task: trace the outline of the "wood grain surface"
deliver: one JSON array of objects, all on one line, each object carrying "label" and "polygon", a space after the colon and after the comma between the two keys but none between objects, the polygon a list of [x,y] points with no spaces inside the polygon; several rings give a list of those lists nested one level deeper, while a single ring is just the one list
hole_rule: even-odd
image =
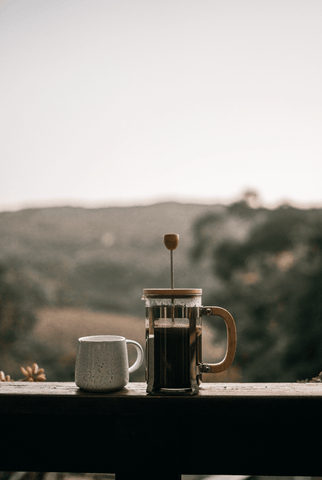
[{"label": "wood grain surface", "polygon": [[117,480],[125,478],[156,479],[179,479],[181,474],[213,474],[291,476],[322,476],[320,457],[322,442],[319,434],[320,414],[322,407],[322,383],[226,383],[203,384],[199,394],[195,396],[147,396],[145,383],[130,383],[121,391],[105,394],[83,392],[73,383],[46,383],[2,382],[0,386],[1,433],[0,440],[0,471],[115,472]]}]

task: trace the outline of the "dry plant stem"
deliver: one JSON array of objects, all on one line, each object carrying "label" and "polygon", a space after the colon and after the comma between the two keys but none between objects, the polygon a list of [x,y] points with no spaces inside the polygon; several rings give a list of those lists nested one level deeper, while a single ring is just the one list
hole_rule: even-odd
[{"label": "dry plant stem", "polygon": [[35,362],[32,366],[33,367],[27,366],[26,369],[22,367],[21,368],[22,373],[24,374],[26,378],[21,380],[24,381],[32,382],[37,381],[45,381],[46,379],[44,372],[44,369],[40,368],[40,370],[38,366]]},{"label": "dry plant stem", "polygon": [[8,382],[13,381],[10,377],[10,375],[4,375],[6,374],[2,371],[0,371],[0,382]]},{"label": "dry plant stem", "polygon": [[[37,367],[39,366],[35,363],[31,366],[32,367],[28,366],[26,368],[22,367],[21,368],[22,373],[26,376],[22,379],[17,380],[19,381],[36,382],[42,382],[46,381],[46,377],[44,371],[44,369]],[[10,375],[5,375],[4,371],[0,371],[0,382],[13,382],[14,380],[10,378]]]},{"label": "dry plant stem", "polygon": [[297,383],[322,383],[322,372],[320,372],[318,376],[314,377],[310,380],[308,379],[302,380],[298,380]]}]

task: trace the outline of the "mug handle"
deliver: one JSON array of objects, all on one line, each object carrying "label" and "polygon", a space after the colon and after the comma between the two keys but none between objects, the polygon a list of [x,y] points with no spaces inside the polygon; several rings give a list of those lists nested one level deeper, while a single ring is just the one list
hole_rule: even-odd
[{"label": "mug handle", "polygon": [[237,342],[237,335],[236,326],[234,320],[232,316],[228,311],[223,308],[215,306],[216,307],[210,307],[202,307],[201,311],[201,315],[215,315],[219,316],[223,318],[226,324],[227,334],[227,344],[226,353],[224,358],[221,362],[214,364],[200,364],[200,372],[205,373],[218,373],[227,370],[232,363],[234,359],[236,350]]},{"label": "mug handle", "polygon": [[125,339],[127,344],[132,344],[135,346],[137,353],[137,357],[134,363],[130,368],[129,366],[129,373],[131,373],[135,371],[142,365],[144,357],[144,354],[142,346],[139,343],[132,340]]}]

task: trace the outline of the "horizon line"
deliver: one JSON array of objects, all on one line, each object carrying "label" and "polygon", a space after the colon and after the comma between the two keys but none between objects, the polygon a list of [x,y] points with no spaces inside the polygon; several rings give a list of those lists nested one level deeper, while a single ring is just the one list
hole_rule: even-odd
[{"label": "horizon line", "polygon": [[[12,213],[27,210],[35,210],[61,208],[79,208],[91,210],[109,208],[124,208],[147,207],[160,204],[173,203],[185,205],[216,206],[228,206],[243,200],[245,194],[240,194],[227,199],[217,199],[187,198],[163,197],[147,199],[124,201],[87,201],[81,200],[41,201],[23,202],[0,205],[0,213]],[[258,198],[253,208],[275,209],[287,204],[292,207],[305,210],[322,208],[322,202],[298,202],[288,199],[281,200],[273,202],[263,202],[258,194]]]}]

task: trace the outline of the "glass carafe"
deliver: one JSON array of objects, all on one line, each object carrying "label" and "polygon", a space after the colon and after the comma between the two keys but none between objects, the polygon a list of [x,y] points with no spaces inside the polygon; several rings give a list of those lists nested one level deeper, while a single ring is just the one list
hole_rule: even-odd
[{"label": "glass carafe", "polygon": [[[146,370],[147,392],[151,394],[197,394],[202,377],[202,373],[216,373],[226,370],[231,364],[234,358],[236,347],[236,329],[234,319],[228,311],[220,307],[204,307],[201,303],[202,289],[193,289],[144,289],[142,298],[146,303],[145,323],[146,341]],[[224,319],[227,329],[227,348],[225,357],[219,364],[202,364],[202,315],[218,315]]]}]

